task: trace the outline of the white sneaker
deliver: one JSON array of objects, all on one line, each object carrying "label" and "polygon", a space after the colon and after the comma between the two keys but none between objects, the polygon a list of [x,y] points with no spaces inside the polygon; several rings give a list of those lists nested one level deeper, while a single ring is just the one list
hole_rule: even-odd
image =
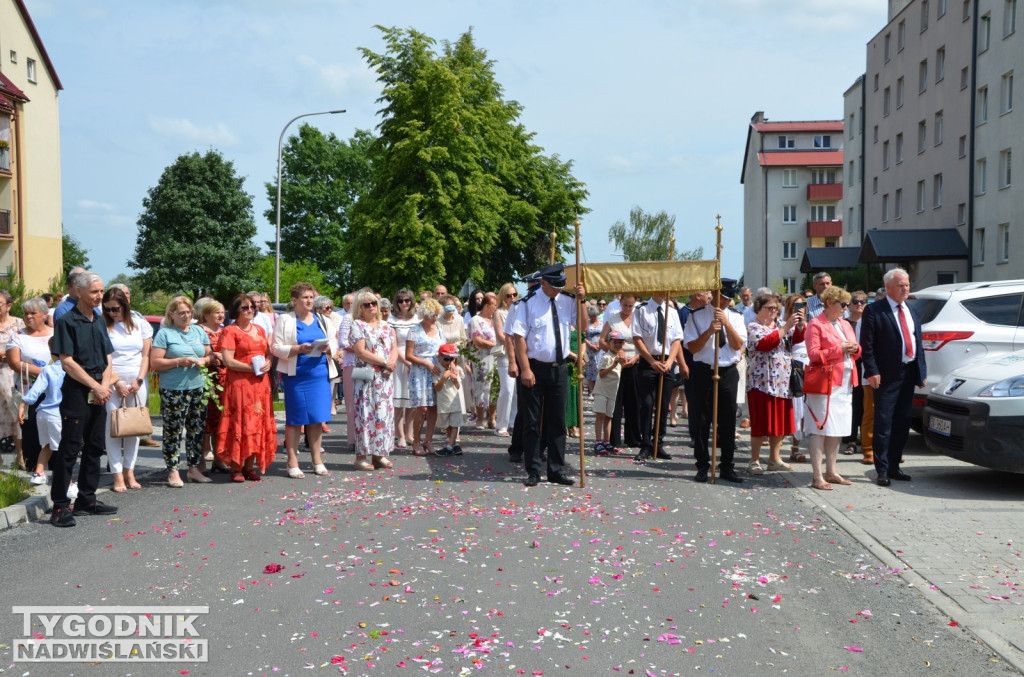
[{"label": "white sneaker", "polygon": [[72,481],[69,486],[67,493],[67,498],[72,501],[77,499],[79,491],[78,487],[77,482]]},{"label": "white sneaker", "polygon": [[47,485],[47,478],[45,473],[36,473],[31,473],[30,484],[33,485]]},{"label": "white sneaker", "polygon": [[748,465],[748,472],[754,475],[760,475],[764,473],[764,470],[759,461],[751,461]]}]

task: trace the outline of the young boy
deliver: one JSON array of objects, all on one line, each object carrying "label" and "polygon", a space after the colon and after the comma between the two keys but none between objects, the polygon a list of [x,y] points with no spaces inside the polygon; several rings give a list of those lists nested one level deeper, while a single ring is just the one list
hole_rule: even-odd
[{"label": "young boy", "polygon": [[461,445],[457,443],[459,429],[463,422],[463,404],[460,392],[463,371],[457,364],[457,350],[454,345],[446,343],[439,347],[438,358],[442,370],[440,375],[435,377],[433,383],[436,395],[436,403],[438,415],[437,424],[447,434],[447,445],[434,453],[439,456],[461,455],[463,451]]},{"label": "young boy", "polygon": [[45,396],[36,413],[36,421],[41,447],[36,466],[31,474],[30,485],[43,485],[47,484],[46,468],[51,456],[60,444],[62,425],[60,413],[61,389],[65,374],[62,364],[58,361],[44,367],[32,386],[25,394],[22,402],[19,406],[18,417],[20,423],[24,423],[26,407],[35,403]]},{"label": "young boy", "polygon": [[595,429],[596,440],[594,450],[596,455],[605,455],[618,452],[609,442],[613,415],[622,366],[626,360],[623,350],[625,341],[621,332],[613,329],[606,337],[611,350],[601,353],[598,364],[598,379],[593,391],[592,409],[596,416]]}]

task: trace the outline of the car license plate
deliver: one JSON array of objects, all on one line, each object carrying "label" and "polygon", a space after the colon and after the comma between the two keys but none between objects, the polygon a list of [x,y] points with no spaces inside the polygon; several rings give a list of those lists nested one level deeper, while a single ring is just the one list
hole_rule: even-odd
[{"label": "car license plate", "polygon": [[947,437],[951,435],[951,421],[949,420],[932,415],[929,416],[928,430]]}]

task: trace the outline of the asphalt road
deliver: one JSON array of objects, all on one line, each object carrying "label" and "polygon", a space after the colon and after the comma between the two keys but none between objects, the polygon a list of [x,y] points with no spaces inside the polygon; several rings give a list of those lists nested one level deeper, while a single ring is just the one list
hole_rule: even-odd
[{"label": "asphalt road", "polygon": [[[694,484],[690,462],[672,461],[638,466],[623,458],[589,458],[587,488],[525,487],[491,434],[465,431],[465,457],[420,459],[397,454],[395,470],[356,474],[341,452],[328,455],[329,477],[290,480],[279,462],[262,483],[230,484],[220,475],[215,484],[166,489],[154,475],[140,492],[102,497],[121,506],[118,520],[84,516],[73,530],[33,522],[0,534],[0,586],[6,605],[126,605],[150,607],[208,605],[211,612],[197,623],[198,634],[209,641],[209,662],[87,664],[14,662],[11,640],[21,636],[20,617],[0,611],[0,672],[12,675],[297,675],[310,671],[345,675],[470,674],[555,675],[793,674],[1005,675],[1018,673],[963,627],[942,614],[896,571],[883,564],[795,489],[793,475],[766,474],[738,486]],[[340,452],[341,437],[332,434],[327,450]],[[673,432],[671,451],[678,449],[681,427]]]}]

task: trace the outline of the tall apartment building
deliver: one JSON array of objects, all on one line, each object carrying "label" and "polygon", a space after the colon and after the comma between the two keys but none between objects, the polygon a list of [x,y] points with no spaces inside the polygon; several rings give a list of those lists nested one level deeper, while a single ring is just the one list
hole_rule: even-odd
[{"label": "tall apartment building", "polygon": [[[914,287],[957,281],[1024,278],[1024,255],[1014,256],[1010,244],[1024,241],[1021,211],[1024,202],[1021,181],[1013,185],[1012,156],[1014,141],[1021,138],[1023,120],[1013,114],[1013,81],[1015,66],[1024,69],[1024,45],[1017,36],[1018,0],[890,0],[888,24],[867,43],[866,74],[845,93],[844,115],[851,137],[848,143],[848,169],[860,163],[849,187],[851,212],[861,229],[861,260],[909,265]],[[854,224],[848,224],[847,237],[854,235]]]},{"label": "tall apartment building", "polygon": [[752,117],[748,133],[741,178],[744,189],[744,283],[753,288],[760,286],[782,287],[788,292],[796,291],[802,277],[800,260],[809,247],[839,247],[843,239],[843,120],[769,122],[760,111]]},{"label": "tall apartment building", "polygon": [[0,0],[0,275],[5,275],[10,268],[16,269],[30,290],[44,290],[51,278],[60,277],[62,269],[62,249],[61,188],[58,96],[62,86],[22,0]]}]

